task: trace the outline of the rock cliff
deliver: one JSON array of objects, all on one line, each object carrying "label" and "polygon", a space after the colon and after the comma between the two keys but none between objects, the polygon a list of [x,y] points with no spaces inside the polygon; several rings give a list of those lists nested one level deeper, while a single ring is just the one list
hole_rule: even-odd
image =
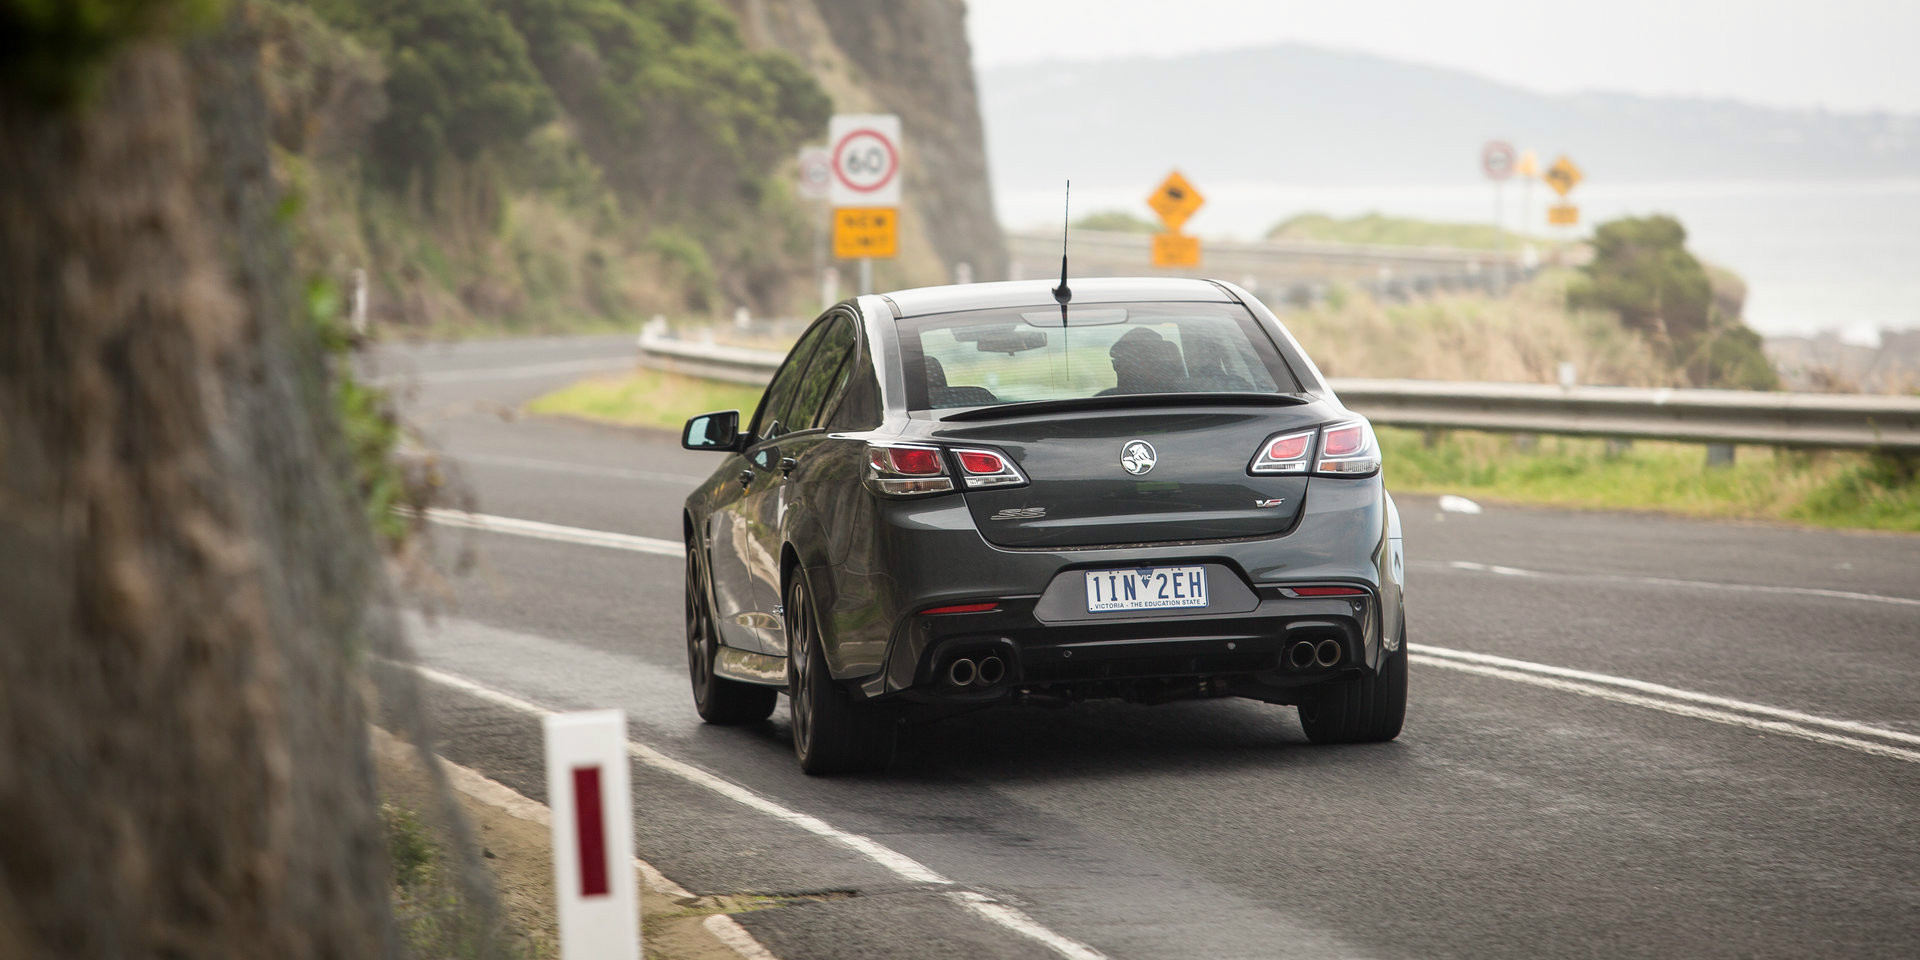
[{"label": "rock cliff", "polygon": [[729,0],[750,45],[783,49],[808,66],[842,112],[883,112],[899,114],[903,127],[905,175],[900,259],[876,268],[877,287],[951,282],[958,264],[968,264],[975,280],[1001,279],[1006,275],[1007,252],[994,212],[985,156],[984,135],[965,24],[966,6],[960,0]]}]

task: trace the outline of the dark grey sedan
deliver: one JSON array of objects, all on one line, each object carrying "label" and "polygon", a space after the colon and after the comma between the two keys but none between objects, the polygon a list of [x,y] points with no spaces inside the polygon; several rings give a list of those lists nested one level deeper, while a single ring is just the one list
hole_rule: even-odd
[{"label": "dark grey sedan", "polygon": [[683,445],[725,454],[724,463],[685,503],[686,607],[691,684],[700,716],[718,724],[764,721],[782,689],[790,694],[793,743],[803,769],[814,774],[874,767],[891,756],[898,725],[998,704],[1064,705],[1102,697],[1157,704],[1187,698],[1238,697],[1298,706],[1303,729],[1314,743],[1391,740],[1402,729],[1407,679],[1400,528],[1370,424],[1342,405],[1298,344],[1264,305],[1234,285],[1193,279],[1078,280],[1064,306],[1042,281],[939,287],[860,297],[831,308],[799,339],[746,424],[734,410],[692,418]]}]

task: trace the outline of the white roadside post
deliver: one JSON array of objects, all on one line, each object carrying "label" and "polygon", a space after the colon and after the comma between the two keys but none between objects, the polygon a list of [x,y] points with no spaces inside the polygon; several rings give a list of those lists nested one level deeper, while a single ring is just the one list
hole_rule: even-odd
[{"label": "white roadside post", "polygon": [[615,709],[549,715],[544,720],[547,786],[551,817],[561,960],[638,960],[641,956],[638,894],[632,861],[633,852],[629,764],[624,711]]},{"label": "white roadside post", "polygon": [[1494,190],[1495,263],[1493,277],[1493,295],[1505,296],[1507,284],[1507,262],[1504,238],[1504,218],[1502,188],[1504,181],[1512,175],[1517,157],[1514,148],[1504,141],[1489,141],[1483,148],[1481,159],[1484,175],[1493,182]]}]

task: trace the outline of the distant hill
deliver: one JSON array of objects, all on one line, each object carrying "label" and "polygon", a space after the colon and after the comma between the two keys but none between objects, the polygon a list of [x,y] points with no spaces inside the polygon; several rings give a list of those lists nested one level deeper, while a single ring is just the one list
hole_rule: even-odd
[{"label": "distant hill", "polygon": [[981,72],[980,91],[995,190],[1052,187],[1063,170],[1090,183],[1151,183],[1174,164],[1208,180],[1316,183],[1455,183],[1475,173],[1482,142],[1496,137],[1539,149],[1543,165],[1562,152],[1615,181],[1828,179],[1920,176],[1920,117],[1781,110],[1732,102],[1645,98],[1618,94],[1544,95],[1462,72],[1313,47],[1285,45],[1171,58],[1007,66]]}]

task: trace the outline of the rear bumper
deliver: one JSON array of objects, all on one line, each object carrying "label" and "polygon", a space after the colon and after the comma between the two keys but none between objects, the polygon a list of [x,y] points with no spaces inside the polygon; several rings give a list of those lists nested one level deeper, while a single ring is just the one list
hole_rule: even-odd
[{"label": "rear bumper", "polygon": [[[864,646],[878,656],[862,665],[861,644],[847,644],[838,676],[858,680],[867,696],[952,701],[995,700],[1025,688],[1228,677],[1278,691],[1348,672],[1377,669],[1383,647],[1383,624],[1393,631],[1400,621],[1400,594],[1389,520],[1390,506],[1378,479],[1316,482],[1305,498],[1301,519],[1287,535],[1242,541],[1060,550],[1009,550],[985,542],[957,498],[890,511],[886,526],[912,549],[882,552],[895,560],[868,581],[895,615],[872,625],[886,631]],[[1166,612],[1091,615],[1040,600],[1061,577],[1080,582],[1080,571],[1193,563],[1209,565],[1216,599],[1230,576],[1243,601],[1198,614]],[[955,689],[943,676],[955,657],[997,655],[1007,664],[1006,680],[988,689]],[[1334,667],[1298,669],[1286,659],[1295,643],[1336,639],[1343,653]],[[1286,595],[1285,587],[1305,584],[1342,585],[1363,589],[1362,596],[1305,598]],[[989,612],[919,615],[917,610],[983,600],[998,604]],[[836,569],[842,587],[862,589]]]}]

